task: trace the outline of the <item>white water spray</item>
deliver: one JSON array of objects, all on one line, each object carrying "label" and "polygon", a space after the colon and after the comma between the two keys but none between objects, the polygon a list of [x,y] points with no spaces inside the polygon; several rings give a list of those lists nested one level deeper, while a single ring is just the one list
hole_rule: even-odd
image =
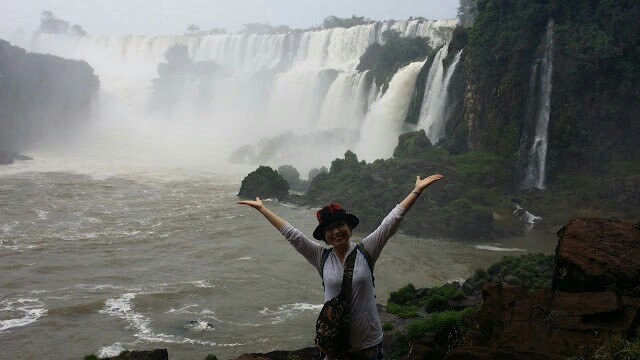
[{"label": "white water spray", "polygon": [[[521,184],[522,189],[538,188],[545,189],[545,173],[548,138],[548,130],[552,85],[552,78],[553,66],[552,62],[553,42],[553,20],[550,18],[545,36],[544,42],[545,50],[541,61],[537,60],[539,67],[535,63],[530,86],[534,89],[530,93],[528,116],[535,117],[535,131],[533,140],[525,159],[521,159],[521,162],[525,162],[524,167],[525,171],[523,180]],[[522,147],[529,141],[526,130],[521,141],[521,152],[523,151]],[[539,76],[539,87],[536,87],[536,80],[535,76]],[[519,157],[526,156],[520,152]]]},{"label": "white water spray", "polygon": [[356,153],[366,160],[371,161],[381,158],[387,158],[392,155],[399,136],[402,131],[412,93],[420,70],[424,64],[424,62],[414,62],[399,70],[390,81],[388,89],[380,99],[372,105],[372,109],[367,115],[362,128],[360,140],[356,148]]},{"label": "white water spray", "polygon": [[[382,33],[388,29],[399,30],[404,36],[427,36],[434,42],[441,42],[435,29],[456,26],[457,20],[433,21],[414,20],[369,24],[346,29],[340,28],[273,35],[235,34],[202,36],[115,37],[101,36],[73,37],[41,34],[29,39],[12,39],[15,44],[31,51],[54,54],[62,57],[87,61],[95,70],[101,82],[98,114],[91,129],[82,136],[81,151],[100,151],[122,157],[137,156],[143,160],[165,161],[172,158],[178,163],[187,158],[195,162],[224,163],[231,152],[243,145],[249,144],[266,153],[254,159],[264,164],[278,166],[284,161],[297,167],[303,173],[309,168],[324,165],[357,145],[358,131],[367,132],[362,127],[373,104],[381,101],[379,90],[367,82],[365,74],[354,71],[360,58],[370,44],[381,41]],[[205,79],[195,77],[180,84],[170,110],[149,112],[153,90],[152,81],[158,77],[158,64],[165,62],[164,53],[175,44],[184,45],[193,62],[214,61],[221,69],[220,73]],[[408,99],[390,94],[384,105],[398,110],[388,122],[397,121],[396,116],[407,111]],[[211,93],[206,101],[200,101],[202,88],[209,88]],[[391,144],[397,142],[397,130],[389,134]],[[376,152],[359,156],[374,158],[380,153]],[[308,151],[311,146],[325,149],[321,151]]]}]

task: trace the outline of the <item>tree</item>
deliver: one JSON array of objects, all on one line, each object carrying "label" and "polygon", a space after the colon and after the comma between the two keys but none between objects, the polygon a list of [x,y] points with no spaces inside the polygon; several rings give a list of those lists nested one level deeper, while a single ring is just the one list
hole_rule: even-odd
[{"label": "tree", "polygon": [[463,27],[472,27],[476,16],[478,12],[477,5],[477,0],[459,0],[458,15],[460,22]]},{"label": "tree", "polygon": [[243,25],[244,29],[240,32],[247,34],[278,34],[285,33],[291,31],[290,27],[283,25],[275,26],[265,23],[249,23]]},{"label": "tree", "polygon": [[87,34],[87,32],[79,25],[76,24],[72,26],[70,30],[70,33],[75,36],[86,36]]},{"label": "tree", "polygon": [[67,34],[69,30],[69,22],[61,19],[54,15],[51,11],[46,10],[41,13],[40,21],[40,25],[38,29],[39,32],[55,34]]},{"label": "tree", "polygon": [[435,45],[436,47],[441,46],[451,41],[453,33],[454,28],[441,26],[443,27],[436,27],[433,33],[436,41]]},{"label": "tree", "polygon": [[200,27],[198,25],[194,24],[189,24],[187,27],[187,34],[195,35],[200,31]]},{"label": "tree", "polygon": [[326,29],[340,27],[345,28],[372,23],[373,21],[369,19],[362,16],[356,16],[354,15],[350,18],[341,18],[331,15],[323,20],[322,28]]}]

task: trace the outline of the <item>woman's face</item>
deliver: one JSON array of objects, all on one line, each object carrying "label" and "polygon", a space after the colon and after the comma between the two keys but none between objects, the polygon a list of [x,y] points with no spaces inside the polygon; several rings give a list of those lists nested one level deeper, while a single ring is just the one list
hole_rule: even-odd
[{"label": "woman's face", "polygon": [[349,226],[346,221],[340,220],[328,224],[325,228],[324,233],[326,242],[334,247],[346,244],[349,240],[351,236],[352,232]]}]

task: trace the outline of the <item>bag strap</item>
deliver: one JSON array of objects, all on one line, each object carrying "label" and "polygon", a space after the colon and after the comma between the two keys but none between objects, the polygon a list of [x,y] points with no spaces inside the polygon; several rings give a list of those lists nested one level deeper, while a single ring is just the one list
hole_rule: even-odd
[{"label": "bag strap", "polygon": [[357,242],[356,247],[361,253],[364,256],[370,270],[372,279],[373,287],[375,287],[375,286],[374,265],[368,252],[362,244],[363,243],[358,243]]},{"label": "bag strap", "polygon": [[345,261],[345,265],[343,274],[343,278],[341,286],[341,291],[340,296],[348,298],[351,293],[353,272],[354,270],[355,260],[357,252],[355,248],[347,257]]},{"label": "bag strap", "polygon": [[[363,244],[361,243],[356,243],[356,247],[365,258],[371,273],[372,281],[373,286],[375,287],[374,265],[368,252],[365,248]],[[326,262],[328,258],[332,251],[332,248],[324,248],[321,259],[321,265],[319,271],[321,278],[323,279],[322,284],[323,288],[325,287],[323,274],[323,270]]]}]

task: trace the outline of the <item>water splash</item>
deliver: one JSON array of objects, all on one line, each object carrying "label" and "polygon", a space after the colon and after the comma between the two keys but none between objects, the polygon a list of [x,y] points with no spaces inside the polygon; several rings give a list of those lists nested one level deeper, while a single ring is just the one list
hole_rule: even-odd
[{"label": "water splash", "polygon": [[[419,124],[419,128],[427,130],[427,134],[432,143],[435,144],[444,137],[444,132],[446,121],[446,108],[448,96],[448,90],[451,79],[461,57],[462,50],[459,50],[456,54],[454,59],[447,69],[445,74],[442,77],[443,69],[442,62],[446,56],[446,51],[439,60],[440,62],[432,83],[427,82],[429,94],[426,103],[421,112],[421,116]],[[427,95],[427,91],[425,91],[425,96]]]},{"label": "water splash", "polygon": [[390,81],[388,89],[380,99],[372,105],[371,111],[367,115],[362,128],[360,140],[356,148],[356,153],[366,160],[371,161],[381,158],[387,158],[391,156],[397,140],[403,129],[403,125],[418,75],[425,61],[421,62],[414,62],[399,70]]}]

